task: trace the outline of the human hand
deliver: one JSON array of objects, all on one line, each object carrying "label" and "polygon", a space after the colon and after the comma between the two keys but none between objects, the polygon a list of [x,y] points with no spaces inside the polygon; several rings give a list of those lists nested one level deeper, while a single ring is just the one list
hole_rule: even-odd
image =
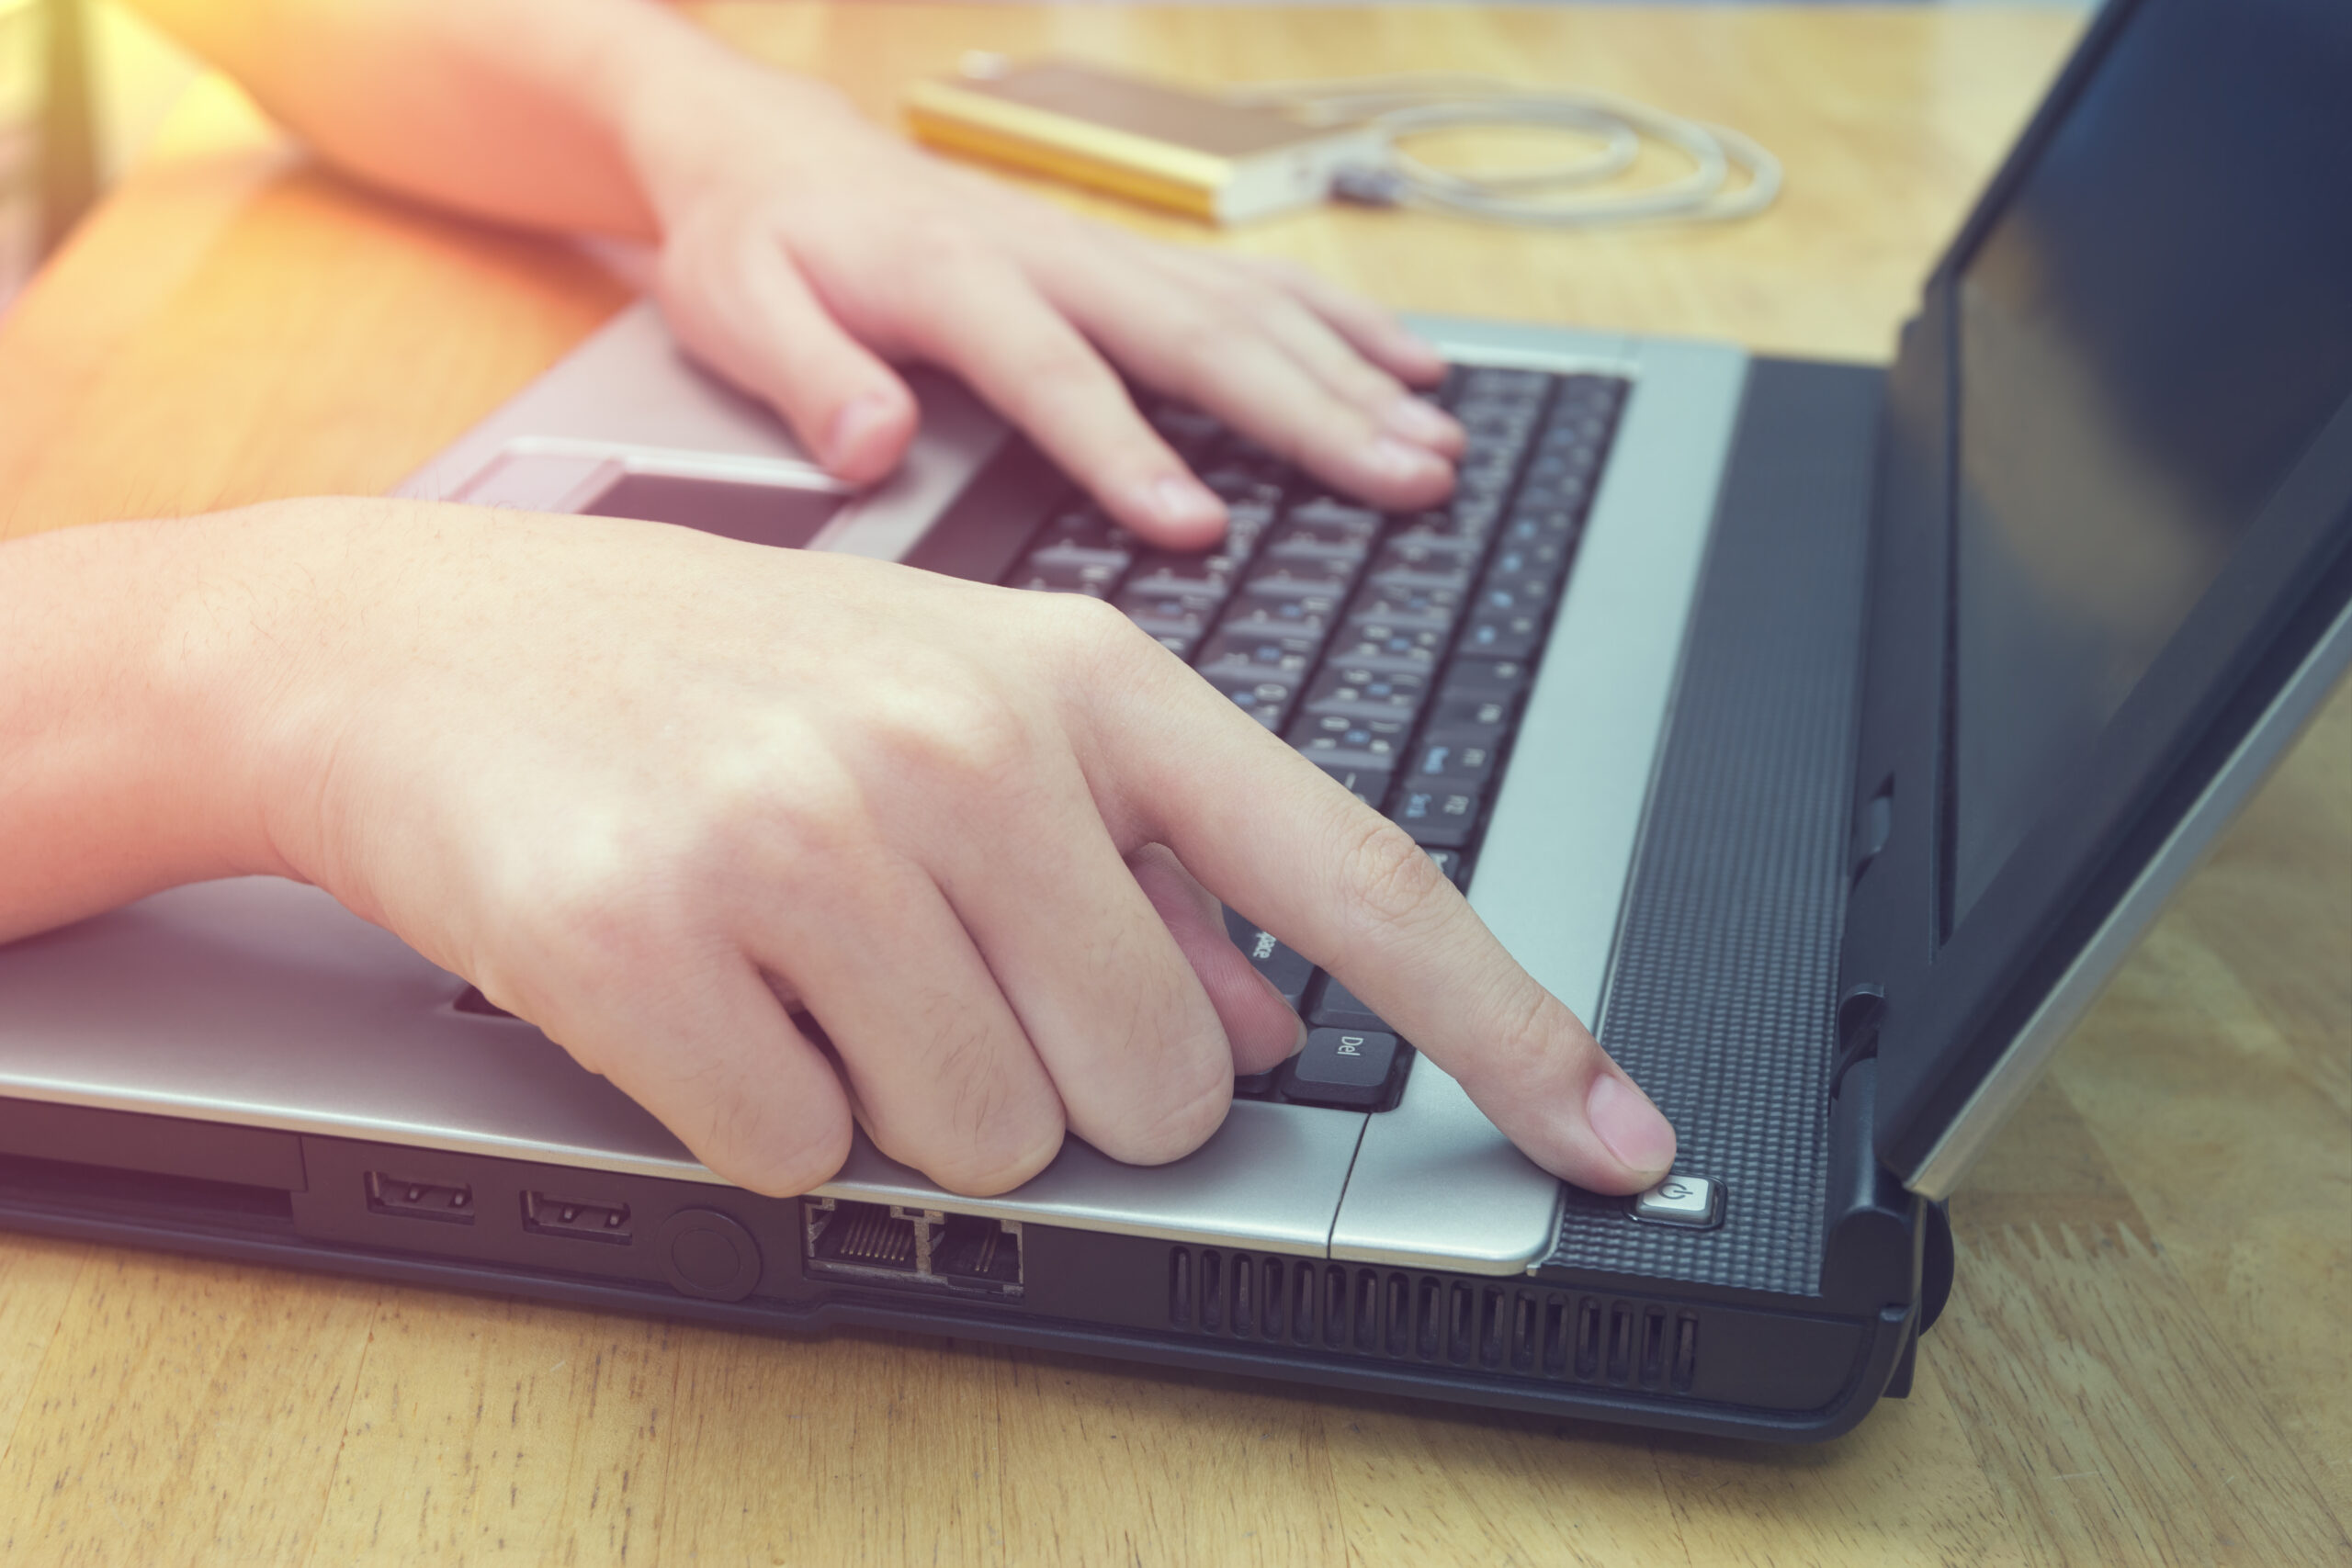
[{"label": "human hand", "polygon": [[[846,1156],[854,1114],[883,1152],[967,1194],[1009,1190],[1049,1162],[1068,1130],[1124,1161],[1159,1163],[1196,1148],[1224,1119],[1235,1074],[1270,1068],[1297,1046],[1299,1021],[1225,937],[1219,897],[1338,976],[1448,1073],[1539,1164],[1595,1190],[1636,1190],[1669,1167],[1673,1133],[1571,1014],[1517,966],[1419,849],[1106,606],[1075,596],[1025,595],[850,558],[762,549],[653,525],[380,502],[300,502],[170,526],[220,531],[189,547],[200,560],[260,563],[215,590],[202,638],[241,647],[229,711],[248,716],[214,750],[245,768],[266,846],[240,864],[311,880],[542,1029],[655,1113],[718,1174],[776,1195],[821,1184]],[[820,1021],[831,1055],[790,1013],[799,1007]]]},{"label": "human hand", "polygon": [[452,209],[558,231],[626,234],[660,244],[659,293],[674,331],[693,353],[779,412],[808,451],[843,479],[862,485],[888,473],[910,442],[918,409],[888,360],[924,359],[959,375],[1136,534],[1171,547],[1205,547],[1222,532],[1224,507],[1138,415],[1111,364],[1161,392],[1194,404],[1342,490],[1392,511],[1433,504],[1448,491],[1462,430],[1408,389],[1440,378],[1439,357],[1380,310],[1292,265],[1147,242],[933,159],[864,119],[830,85],[760,65],[662,6],[600,0],[137,0],[167,30],[234,74],[327,158],[365,179]]},{"label": "human hand", "polygon": [[1339,488],[1390,510],[1431,504],[1447,494],[1463,434],[1450,417],[1408,390],[1442,375],[1437,354],[1375,307],[1293,265],[1162,244],[1070,214],[919,152],[862,120],[828,89],[736,62],[701,61],[691,81],[696,113],[641,113],[630,122],[633,159],[663,231],[659,295],[674,330],[694,354],[777,408],[807,447],[842,479],[867,483],[895,466],[914,432],[916,405],[887,360],[922,359],[954,370],[1132,530],[1168,546],[1202,547],[1222,532],[1223,506],[1137,413],[1109,359],[1139,381],[1204,409]]}]

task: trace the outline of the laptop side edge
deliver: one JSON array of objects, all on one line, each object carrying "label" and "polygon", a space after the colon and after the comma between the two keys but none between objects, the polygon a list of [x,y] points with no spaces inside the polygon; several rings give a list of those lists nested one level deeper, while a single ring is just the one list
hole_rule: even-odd
[{"label": "laptop side edge", "polygon": [[[2325,91],[2352,57],[2352,17],[2311,0],[2265,0],[2240,12],[2178,0],[2116,0],[2095,24],[1928,282],[1889,379],[1863,712],[1851,803],[1853,865],[1838,1016],[1841,1072],[1867,1062],[1873,1143],[1882,1163],[1922,1199],[1946,1198],[2098,992],[2352,663],[2352,295],[2343,289],[2352,217],[2284,201],[2352,118]],[[2261,101],[2213,139],[2209,111]]]},{"label": "laptop side edge", "polygon": [[2188,808],[2005,1047],[1996,1063],[1912,1167],[1901,1173],[1907,1189],[1934,1201],[1949,1198],[2002,1123],[2021,1105],[2055,1051],[2232,822],[2297,741],[2352,667],[2352,603],[2347,601]]}]

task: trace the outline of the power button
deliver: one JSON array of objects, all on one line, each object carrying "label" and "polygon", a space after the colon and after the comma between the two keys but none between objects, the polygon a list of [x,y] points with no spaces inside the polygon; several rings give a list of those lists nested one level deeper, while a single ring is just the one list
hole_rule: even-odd
[{"label": "power button", "polygon": [[1652,1223],[1690,1228],[1708,1228],[1721,1223],[1724,1188],[1720,1182],[1705,1177],[1679,1173],[1670,1175],[1634,1198],[1632,1212],[1636,1218]]}]

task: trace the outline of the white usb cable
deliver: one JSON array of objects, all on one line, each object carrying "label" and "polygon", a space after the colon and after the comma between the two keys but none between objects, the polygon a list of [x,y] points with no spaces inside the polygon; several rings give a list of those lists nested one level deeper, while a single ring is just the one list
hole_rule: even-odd
[{"label": "white usb cable", "polygon": [[[1410,73],[1355,78],[1274,82],[1228,89],[1220,96],[1230,103],[1277,107],[1311,125],[1369,124],[1382,132],[1388,154],[1385,164],[1345,169],[1335,183],[1334,195],[1371,205],[1419,207],[1508,223],[1549,227],[1576,227],[1648,220],[1723,220],[1752,215],[1771,204],[1781,184],[1781,164],[1767,149],[1735,130],[1683,118],[1604,93],[1531,88],[1491,77],[1445,73]],[[1530,127],[1570,130],[1596,138],[1597,146],[1586,154],[1534,170],[1484,174],[1442,168],[1415,155],[1402,142],[1441,130]],[[1632,167],[1645,141],[1671,149],[1690,165],[1686,174],[1660,184],[1619,192],[1592,189]]]}]

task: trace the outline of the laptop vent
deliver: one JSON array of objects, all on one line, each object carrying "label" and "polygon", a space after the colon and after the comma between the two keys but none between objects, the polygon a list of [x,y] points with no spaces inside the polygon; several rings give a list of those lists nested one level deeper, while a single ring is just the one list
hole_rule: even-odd
[{"label": "laptop vent", "polygon": [[1520,1282],[1414,1272],[1182,1247],[1169,1250],[1169,1326],[1198,1337],[1282,1345],[1390,1361],[1455,1368],[1515,1378],[1689,1393],[1695,1379],[1699,1321],[1695,1312],[1618,1297],[1540,1288]]}]

